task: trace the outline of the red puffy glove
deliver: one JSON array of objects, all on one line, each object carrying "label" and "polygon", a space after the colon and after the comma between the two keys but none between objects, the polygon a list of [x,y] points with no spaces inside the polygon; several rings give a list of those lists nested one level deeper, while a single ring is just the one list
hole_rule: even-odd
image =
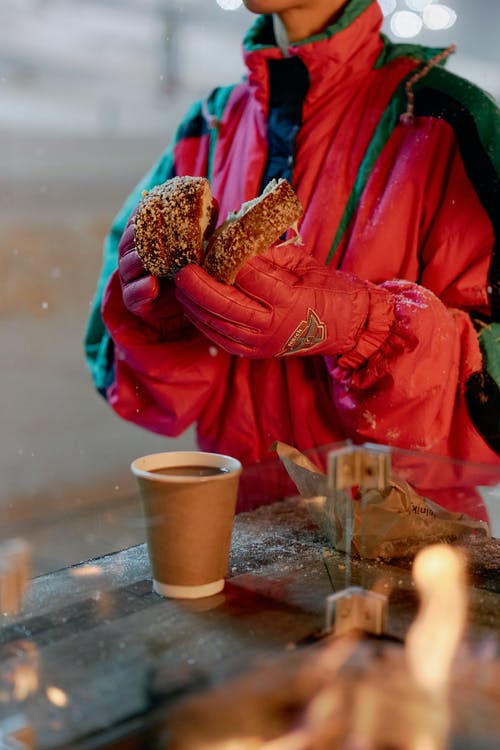
[{"label": "red puffy glove", "polygon": [[319,266],[313,258],[292,247],[271,248],[266,254],[251,259],[239,272],[234,287],[218,283],[199,267],[191,265],[181,270],[176,277],[177,299],[183,304],[187,317],[216,344],[230,353],[253,358],[280,356],[318,354],[350,354],[344,359],[346,365],[357,366],[378,348],[387,337],[393,320],[393,302],[390,293],[353,275]]},{"label": "red puffy glove", "polygon": [[145,269],[135,247],[133,213],[127,224],[119,244],[118,255],[118,274],[122,291],[122,295],[125,306],[131,313],[150,323],[158,325],[165,336],[170,336],[180,333],[187,324],[181,305],[176,301],[174,285],[171,280],[155,277],[148,273]]}]

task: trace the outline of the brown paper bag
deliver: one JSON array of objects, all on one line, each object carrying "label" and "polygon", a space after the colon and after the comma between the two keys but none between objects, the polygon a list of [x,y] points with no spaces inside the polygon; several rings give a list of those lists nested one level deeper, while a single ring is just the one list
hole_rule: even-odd
[{"label": "brown paper bag", "polygon": [[486,522],[475,520],[465,514],[450,512],[432,501],[419,495],[406,481],[392,475],[388,486],[384,490],[368,489],[353,495],[350,490],[327,491],[327,476],[306,457],[296,449],[278,441],[274,446],[283,464],[305,502],[314,520],[335,548],[368,559],[413,557],[421,547],[438,542],[456,542],[472,534],[490,535]]}]

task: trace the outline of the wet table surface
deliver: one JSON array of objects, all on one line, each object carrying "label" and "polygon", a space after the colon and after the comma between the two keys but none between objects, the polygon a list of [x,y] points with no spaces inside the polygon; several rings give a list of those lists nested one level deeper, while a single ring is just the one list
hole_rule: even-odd
[{"label": "wet table surface", "polygon": [[[219,684],[251,668],[257,661],[308,645],[325,627],[325,597],[348,586],[361,586],[388,595],[387,637],[394,642],[403,641],[418,607],[410,567],[352,560],[330,549],[299,499],[291,499],[236,517],[225,590],[216,596],[196,601],[167,600],[153,593],[147,550],[143,544],[34,579],[18,617],[4,618],[0,636],[0,720],[15,711],[24,713],[34,729],[38,749],[116,747],[118,731],[139,716],[143,725],[154,706],[194,686]],[[497,659],[500,624],[498,570],[492,569],[473,578],[469,598],[469,624],[465,638],[472,648],[486,643]],[[12,674],[31,665],[39,669],[39,688],[30,698],[7,696]]]}]

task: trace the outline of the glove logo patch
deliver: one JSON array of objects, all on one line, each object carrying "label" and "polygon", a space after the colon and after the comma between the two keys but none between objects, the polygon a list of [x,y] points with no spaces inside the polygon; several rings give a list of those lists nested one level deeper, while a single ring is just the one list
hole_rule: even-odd
[{"label": "glove logo patch", "polygon": [[326,340],[326,325],[320,319],[316,312],[309,308],[307,309],[307,319],[300,322],[285,344],[283,348],[277,356],[284,356],[298,353],[298,352],[310,349],[322,343]]}]

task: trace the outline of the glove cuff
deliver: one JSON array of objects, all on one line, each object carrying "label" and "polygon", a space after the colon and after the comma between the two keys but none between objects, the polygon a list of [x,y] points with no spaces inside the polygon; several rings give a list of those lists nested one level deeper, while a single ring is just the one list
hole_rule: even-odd
[{"label": "glove cuff", "polygon": [[348,369],[356,369],[369,359],[382,345],[388,337],[395,319],[394,310],[394,297],[386,290],[370,284],[369,289],[370,294],[369,309],[366,325],[359,337],[355,347],[340,357],[337,362],[338,366]]}]

